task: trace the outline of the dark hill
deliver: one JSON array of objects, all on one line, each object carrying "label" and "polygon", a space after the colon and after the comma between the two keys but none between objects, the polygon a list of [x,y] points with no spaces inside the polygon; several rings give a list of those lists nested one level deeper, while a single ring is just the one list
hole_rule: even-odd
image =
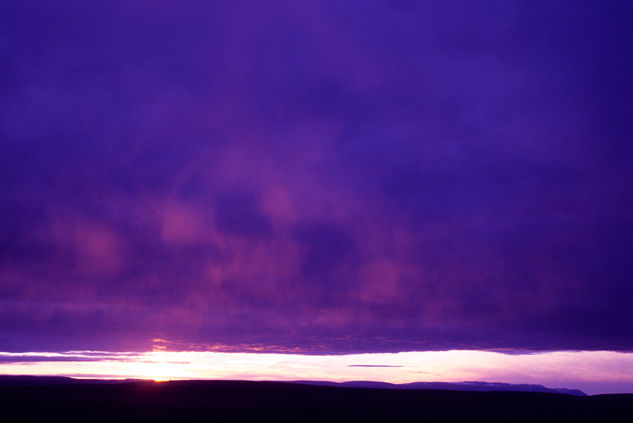
[{"label": "dark hill", "polygon": [[323,386],[276,382],[218,381],[191,381],[155,382],[142,381],[113,384],[89,383],[34,384],[17,386],[0,386],[0,419],[7,421],[249,421],[436,421],[441,420],[484,421],[587,420],[598,421],[633,420],[633,395],[600,395],[583,397],[563,394],[505,391],[485,392],[438,390],[355,388]]}]

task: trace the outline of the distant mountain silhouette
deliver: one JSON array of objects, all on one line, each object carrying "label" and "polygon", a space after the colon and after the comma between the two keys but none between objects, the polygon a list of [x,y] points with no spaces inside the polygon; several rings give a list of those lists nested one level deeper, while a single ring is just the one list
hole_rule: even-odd
[{"label": "distant mountain silhouette", "polygon": [[143,381],[140,379],[82,379],[59,376],[41,376],[19,375],[0,375],[0,386],[43,386],[66,385],[104,384],[116,384]]},{"label": "distant mountain silhouette", "polygon": [[476,391],[480,392],[501,391],[534,392],[565,394],[579,396],[587,396],[584,392],[577,389],[555,388],[549,388],[536,384],[515,384],[492,382],[471,381],[451,383],[443,382],[417,382],[401,384],[393,384],[384,382],[364,381],[335,382],[323,381],[296,381],[293,383],[298,383],[323,386],[332,386],[362,388],[397,389],[423,389],[465,391]]},{"label": "distant mountain silhouette", "polygon": [[[439,390],[472,391],[484,392],[497,391],[538,392],[564,394],[579,396],[587,396],[579,389],[549,388],[536,384],[510,384],[506,383],[474,381],[450,383],[444,382],[417,382],[401,384],[394,384],[385,382],[365,381],[332,382],[328,381],[306,381],[301,380],[289,382],[299,384],[354,388],[401,389]],[[0,386],[35,386],[81,384],[114,384],[144,381],[140,379],[79,379],[67,377],[55,376],[6,376],[0,375]]]}]

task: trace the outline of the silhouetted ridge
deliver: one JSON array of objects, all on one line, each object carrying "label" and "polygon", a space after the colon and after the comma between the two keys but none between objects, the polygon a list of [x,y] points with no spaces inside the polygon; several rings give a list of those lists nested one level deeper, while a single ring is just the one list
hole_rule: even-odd
[{"label": "silhouetted ridge", "polygon": [[0,386],[43,386],[66,385],[104,384],[116,384],[142,381],[138,379],[81,379],[59,376],[41,376],[15,375],[0,375]]},{"label": "silhouetted ridge", "polygon": [[[542,392],[494,391],[472,391],[435,389],[358,387],[342,384],[331,386],[300,383],[239,381],[180,381],[162,382],[144,381],[109,383],[76,383],[66,378],[45,378],[48,382],[41,384],[34,383],[32,378],[2,378],[4,382],[0,387],[0,416],[7,421],[305,421],[429,421],[448,420],[471,421],[531,421],[556,420],[579,421],[633,421],[633,394],[581,396]],[[9,386],[8,379],[18,383]]]}]

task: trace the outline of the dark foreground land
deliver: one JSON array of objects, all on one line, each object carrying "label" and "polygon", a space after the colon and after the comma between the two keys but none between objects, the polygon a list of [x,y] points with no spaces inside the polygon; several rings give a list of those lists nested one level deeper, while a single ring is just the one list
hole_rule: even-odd
[{"label": "dark foreground land", "polygon": [[4,421],[279,421],[534,421],[556,420],[561,421],[633,421],[633,394],[614,395],[580,396],[534,392],[476,392],[441,390],[413,390],[333,387],[271,382],[216,381],[147,382],[140,381],[114,384],[92,383],[70,384],[65,383],[23,386],[8,384],[0,387],[0,419]]}]

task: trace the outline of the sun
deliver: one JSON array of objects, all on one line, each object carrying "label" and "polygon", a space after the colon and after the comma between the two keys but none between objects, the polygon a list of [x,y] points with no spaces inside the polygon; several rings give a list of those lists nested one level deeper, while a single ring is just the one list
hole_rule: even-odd
[{"label": "sun", "polygon": [[158,351],[154,351],[144,355],[141,360],[133,364],[129,371],[134,377],[152,380],[156,382],[163,382],[173,380],[186,379],[190,377],[187,367],[189,363],[178,359],[173,353]]}]

